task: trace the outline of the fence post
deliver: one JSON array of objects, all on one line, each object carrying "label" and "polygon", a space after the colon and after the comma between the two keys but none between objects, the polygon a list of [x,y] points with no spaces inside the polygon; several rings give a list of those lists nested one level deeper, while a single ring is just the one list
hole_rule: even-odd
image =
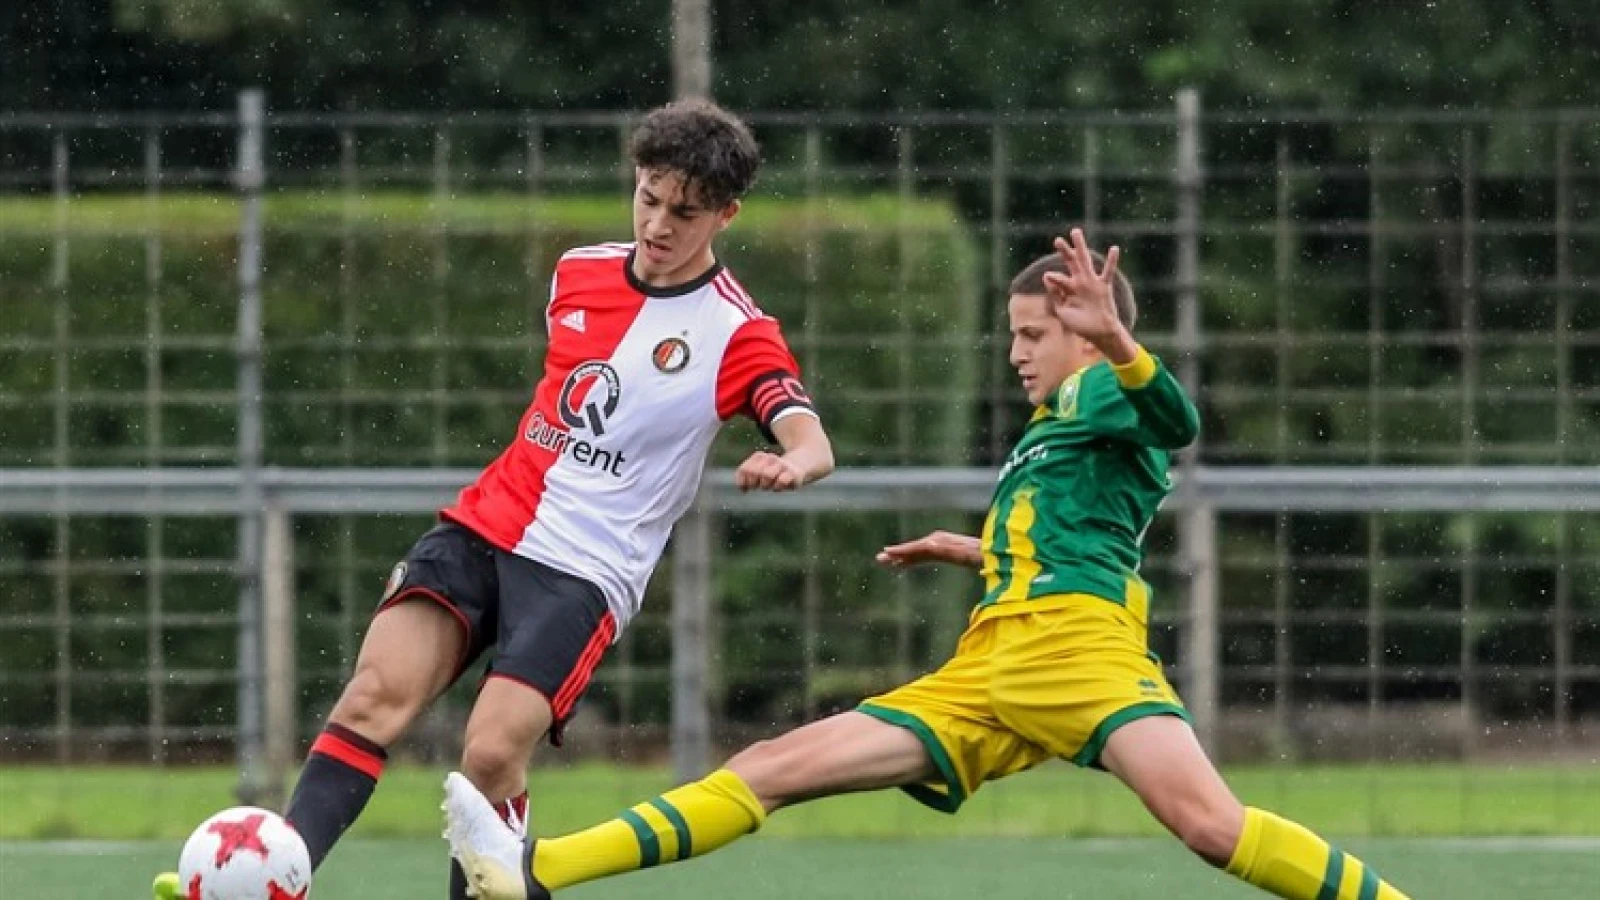
[{"label": "fence post", "polygon": [[710,676],[711,548],[712,514],[701,499],[677,524],[673,541],[671,707],[671,750],[674,775],[680,784],[700,778],[709,770],[711,755],[710,720]]},{"label": "fence post", "polygon": [[[1185,699],[1193,717],[1196,733],[1204,748],[1215,751],[1220,683],[1218,668],[1219,617],[1215,510],[1201,504],[1193,490],[1201,452],[1198,441],[1182,456],[1180,487],[1184,501],[1179,521],[1179,553],[1188,591],[1182,653]],[[1179,378],[1192,397],[1199,399],[1202,343],[1199,286],[1200,207],[1202,186],[1199,93],[1193,88],[1178,91],[1176,180],[1177,194],[1177,337],[1179,353]]]},{"label": "fence post", "polygon": [[262,444],[261,399],[262,385],[261,278],[262,270],[261,197],[264,184],[264,95],[258,88],[242,91],[238,98],[239,129],[236,186],[241,202],[237,268],[239,299],[237,331],[237,443],[239,479],[238,514],[238,675],[237,746],[239,781],[236,792],[241,803],[259,803],[265,786],[263,716],[263,663],[261,650],[262,524],[263,489],[261,484]]},{"label": "fence post", "polygon": [[297,711],[294,549],[290,514],[280,503],[270,502],[264,507],[263,562],[262,577],[264,666],[265,746],[267,779],[262,798],[272,808],[281,808],[288,777],[297,757],[298,720]]},{"label": "fence post", "polygon": [[[71,355],[69,350],[72,322],[69,287],[69,257],[70,151],[67,134],[57,130],[52,138],[52,189],[54,220],[51,285],[55,301],[53,324],[53,435],[53,465],[64,470],[70,465]],[[69,514],[58,509],[53,518],[55,544],[52,581],[55,646],[54,697],[56,708],[55,737],[57,762],[64,764],[71,760],[73,744],[72,729],[73,708],[71,575],[72,533]]]},{"label": "fence post", "polygon": [[672,68],[674,97],[678,99],[707,98],[711,97],[711,0],[672,0]]}]

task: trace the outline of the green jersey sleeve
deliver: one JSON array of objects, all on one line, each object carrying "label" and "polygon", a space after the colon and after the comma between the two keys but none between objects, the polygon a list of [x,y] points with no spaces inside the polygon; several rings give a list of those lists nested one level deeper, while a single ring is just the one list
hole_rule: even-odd
[{"label": "green jersey sleeve", "polygon": [[1058,414],[1077,417],[1094,433],[1148,447],[1171,451],[1186,447],[1199,435],[1199,412],[1176,379],[1160,360],[1141,349],[1140,356],[1125,366],[1096,366],[1084,372],[1076,396],[1058,405]]}]

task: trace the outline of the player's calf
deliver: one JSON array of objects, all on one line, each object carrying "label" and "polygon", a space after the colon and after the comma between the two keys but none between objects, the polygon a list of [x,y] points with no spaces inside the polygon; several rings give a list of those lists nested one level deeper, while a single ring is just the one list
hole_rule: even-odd
[{"label": "player's calf", "polygon": [[319,866],[333,846],[364,810],[386,765],[387,751],[355,731],[331,722],[314,742],[291,797],[285,816],[301,835],[307,846],[313,870]]},{"label": "player's calf", "polygon": [[1191,851],[1213,866],[1223,868],[1231,859],[1240,841],[1245,819],[1245,808],[1230,796],[1212,797],[1196,795],[1147,804],[1160,821]]}]

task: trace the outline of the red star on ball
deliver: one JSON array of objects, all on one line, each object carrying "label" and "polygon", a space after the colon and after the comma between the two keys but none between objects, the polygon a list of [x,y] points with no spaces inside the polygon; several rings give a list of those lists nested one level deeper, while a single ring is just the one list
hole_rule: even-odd
[{"label": "red star on ball", "polygon": [[187,900],[202,900],[201,887],[201,875],[197,873],[192,877],[188,886],[187,896]]},{"label": "red star on ball", "polygon": [[227,863],[237,851],[249,851],[257,853],[264,859],[268,856],[268,850],[261,840],[260,829],[265,820],[265,816],[259,813],[246,816],[243,820],[236,822],[223,821],[214,823],[208,828],[208,832],[219,836],[220,840],[213,865],[220,867]]},{"label": "red star on ball", "polygon": [[304,885],[297,893],[291,893],[279,886],[275,880],[270,880],[267,885],[269,900],[306,900],[309,885]]}]

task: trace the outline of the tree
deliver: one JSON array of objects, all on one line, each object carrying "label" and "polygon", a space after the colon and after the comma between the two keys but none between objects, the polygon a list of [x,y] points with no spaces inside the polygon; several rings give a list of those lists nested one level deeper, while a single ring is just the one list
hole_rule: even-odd
[{"label": "tree", "polygon": [[[1202,5],[1165,0],[1135,0],[1064,7],[1048,0],[887,0],[873,5],[827,0],[798,5],[726,0],[713,6],[715,94],[738,108],[962,109],[1167,106],[1177,86],[1196,85],[1212,108],[1300,108],[1584,106],[1600,102],[1600,22],[1589,0],[1543,0],[1515,5],[1487,0],[1445,0],[1430,7],[1331,0],[1233,0]],[[669,99],[671,0],[640,0],[627,4],[547,4],[536,13],[508,0],[88,0],[76,3],[13,3],[0,11],[0,55],[8,61],[0,108],[218,108],[240,85],[262,85],[276,109],[642,108]]]}]

